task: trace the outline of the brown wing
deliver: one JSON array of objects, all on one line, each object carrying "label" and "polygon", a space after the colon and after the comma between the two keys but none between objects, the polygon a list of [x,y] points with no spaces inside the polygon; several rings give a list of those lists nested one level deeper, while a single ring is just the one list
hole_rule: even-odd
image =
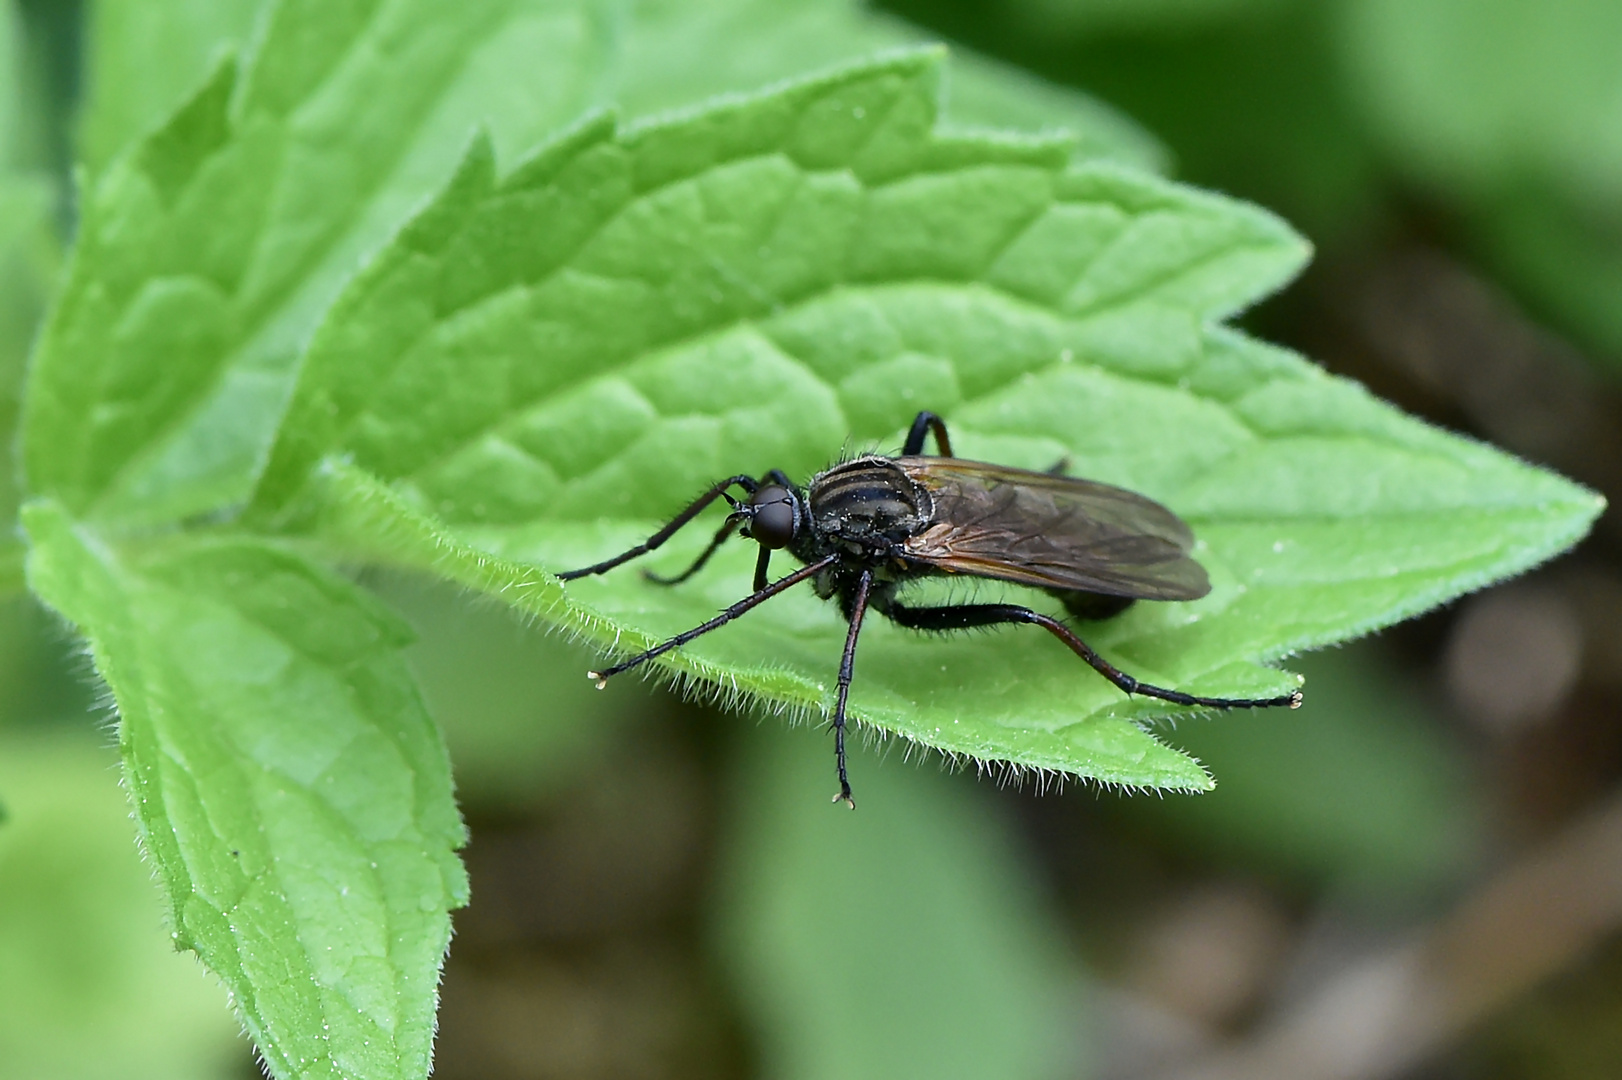
[{"label": "brown wing", "polygon": [[1209,593],[1206,571],[1188,555],[1195,541],[1188,525],[1162,505],[1128,490],[1087,480],[951,458],[917,456],[894,459],[910,478],[930,492],[934,502],[933,525],[906,541],[907,555],[947,571],[1035,586],[1152,600],[1192,600]]}]

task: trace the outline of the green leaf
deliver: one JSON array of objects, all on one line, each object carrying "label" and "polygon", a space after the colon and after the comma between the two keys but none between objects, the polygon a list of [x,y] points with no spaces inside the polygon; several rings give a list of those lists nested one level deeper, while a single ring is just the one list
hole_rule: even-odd
[{"label": "green leaf", "polygon": [[[656,588],[631,569],[562,588],[541,570],[583,566],[643,539],[717,476],[778,466],[802,478],[848,446],[895,446],[917,408],[944,412],[964,455],[1038,468],[1068,455],[1076,472],[1151,494],[1193,521],[1216,588],[1197,604],[1147,604],[1086,632],[1092,643],[1142,679],[1203,694],[1276,695],[1296,680],[1255,662],[1365,632],[1544,559],[1584,533],[1600,500],[1561,479],[1401,417],[1355,386],[1213,323],[1285,281],[1305,258],[1305,245],[1269,214],[1103,163],[1070,164],[1065,148],[1040,141],[940,135],[934,128],[934,54],[910,54],[626,131],[591,122],[499,178],[482,143],[449,186],[348,291],[312,343],[282,436],[258,494],[258,514],[321,527],[339,549],[430,568],[625,652],[695,625],[747,591],[753,556],[738,544],[682,589]],[[1124,698],[1055,644],[1017,631],[924,641],[877,620],[864,635],[852,711],[864,721],[942,750],[1137,785],[1201,790],[1211,782],[1193,761],[1158,744],[1137,725],[1166,707]],[[667,658],[666,669],[798,710],[829,709],[844,628],[836,612],[807,593],[786,596]],[[697,524],[649,565],[678,568],[702,546],[714,524]]]},{"label": "green leaf", "polygon": [[[220,509],[246,497],[281,414],[296,358],[310,331],[346,279],[448,175],[479,125],[505,153],[532,146],[594,103],[619,97],[631,80],[644,107],[668,107],[703,89],[740,87],[690,75],[714,66],[710,57],[748,52],[751,41],[725,38],[732,24],[705,20],[741,7],[720,3],[656,23],[667,35],[619,34],[619,7],[580,0],[404,0],[400,2],[286,0],[270,5],[242,65],[224,62],[164,126],[105,169],[88,195],[68,285],[39,345],[27,420],[27,471],[34,490],[57,497],[73,514],[132,524],[165,522]],[[140,64],[174,62],[152,99],[131,101],[132,116],[91,114],[102,154],[199,63],[241,11],[189,29]],[[1095,106],[1053,107],[1040,114],[1082,122],[1094,152],[1149,153],[1126,125]],[[854,23],[848,7],[825,0],[804,9],[828,26],[821,49],[846,54],[868,47],[862,33],[845,40],[831,11]],[[186,11],[166,9],[123,24],[164,36]],[[668,38],[672,24],[695,26],[705,48],[674,51]],[[761,40],[789,42],[782,15],[764,19],[751,7]],[[644,75],[640,59],[653,49],[681,60]],[[764,50],[776,75],[787,49]],[[98,78],[116,77],[120,62],[109,57]]]},{"label": "green leaf", "polygon": [[175,538],[136,553],[116,553],[50,501],[27,506],[30,585],[84,633],[120,710],[119,739],[142,840],[164,886],[176,945],[194,950],[227,983],[246,1028],[278,1077],[421,1078],[429,1067],[438,967],[450,938],[449,910],[466,902],[466,879],[454,851],[466,838],[454,804],[445,752],[397,652],[408,633],[349,583],[283,549],[250,539],[226,537]]},{"label": "green leaf", "polygon": [[542,2],[413,0],[392,4],[290,0],[275,5],[242,68],[224,64],[168,124],[110,167],[85,199],[83,222],[67,285],[38,348],[28,410],[26,463],[32,489],[58,497],[72,513],[129,521],[165,520],[215,508],[242,496],[283,407],[291,365],[315,320],[357,263],[396,227],[406,210],[443,181],[480,122],[503,147],[528,146],[578,109],[591,64],[579,10]]},{"label": "green leaf", "polygon": [[27,351],[44,306],[56,264],[57,245],[50,228],[51,190],[47,177],[22,169],[25,101],[23,93],[17,9],[9,5],[0,11],[0,598],[22,590],[22,548],[17,539],[15,525],[19,494],[16,483],[18,471],[13,457]]},{"label": "green leaf", "polygon": [[859,815],[830,812],[827,737],[821,732],[739,724],[741,751],[734,759],[733,833],[725,839],[716,932],[764,1058],[763,1074],[794,1080],[899,1077],[1029,1080],[1075,1074],[1075,1026],[1080,1013],[1079,972],[1067,971],[1062,933],[1025,887],[1032,876],[1016,857],[1018,847],[971,787],[931,766],[854,751],[868,797]]},{"label": "green leaf", "polygon": [[[904,22],[846,0],[552,0],[552,12],[579,12],[579,29],[574,35],[587,63],[596,63],[587,92],[593,104],[616,104],[631,114],[658,112],[724,92],[749,89],[878,51],[927,40],[928,35]],[[87,101],[81,115],[79,140],[82,161],[97,173],[134,137],[158,125],[205,77],[211,63],[248,38],[256,15],[271,6],[264,0],[152,0],[141,4],[102,3],[93,7],[89,23]],[[1159,168],[1165,155],[1152,138],[1115,111],[1087,96],[968,51],[954,57],[952,116],[959,122],[1026,129],[1063,128],[1075,134],[1084,152]]]},{"label": "green leaf", "polygon": [[79,117],[77,142],[80,162],[94,174],[99,174],[120,150],[136,138],[159,126],[182,100],[192,93],[224,55],[247,38],[256,15],[268,6],[263,0],[143,0],[139,4],[105,0],[88,6],[84,101]]},{"label": "green leaf", "polygon": [[108,775],[116,760],[101,734],[85,730],[0,730],[0,787],[6,803],[0,817],[0,954],[5,957],[5,978],[0,981],[0,1056],[10,1077],[58,1080],[213,1080],[246,1063],[248,1054],[231,1018],[220,1007],[220,990],[191,957],[177,956],[163,931],[149,875],[130,840],[128,803]]},{"label": "green leaf", "polygon": [[[631,115],[654,113],[724,92],[751,89],[790,77],[805,75],[870,53],[929,42],[934,36],[850,0],[645,0],[624,4],[624,33],[615,41],[605,75],[613,87],[599,95],[601,104],[616,103]],[[954,123],[1026,130],[1062,129],[1075,137],[1078,156],[1111,158],[1150,169],[1164,168],[1165,154],[1152,137],[1113,110],[1085,94],[1054,84],[973,52],[953,48],[949,116]]]},{"label": "green leaf", "polygon": [[28,346],[42,312],[56,261],[57,245],[50,228],[50,186],[43,177],[0,169],[0,597],[22,592],[22,546],[16,535],[16,514],[20,499],[14,453]]}]

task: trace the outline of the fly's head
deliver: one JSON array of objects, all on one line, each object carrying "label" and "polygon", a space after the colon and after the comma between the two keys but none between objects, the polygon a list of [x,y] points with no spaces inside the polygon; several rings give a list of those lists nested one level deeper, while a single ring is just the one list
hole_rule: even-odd
[{"label": "fly's head", "polygon": [[799,495],[791,489],[778,484],[765,484],[752,493],[747,501],[734,502],[734,515],[741,518],[741,535],[753,539],[763,547],[772,550],[788,547],[799,535],[803,518],[802,505]]}]

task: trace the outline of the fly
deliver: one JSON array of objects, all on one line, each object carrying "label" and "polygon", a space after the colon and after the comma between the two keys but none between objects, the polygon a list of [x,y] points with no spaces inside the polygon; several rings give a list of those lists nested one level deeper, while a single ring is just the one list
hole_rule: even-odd
[{"label": "fly", "polygon": [[[846,707],[861,626],[870,609],[904,627],[942,632],[1006,624],[1034,624],[1051,633],[1121,691],[1186,705],[1226,709],[1301,705],[1300,691],[1265,699],[1208,698],[1144,683],[1112,666],[1059,619],[1013,603],[974,603],[920,606],[900,602],[898,594],[909,581],[944,574],[994,579],[1043,589],[1079,619],[1102,619],[1118,614],[1137,600],[1189,601],[1211,591],[1205,569],[1189,556],[1195,539],[1189,526],[1164,506],[1129,490],[1081,479],[955,458],[943,420],[928,411],[917,414],[900,456],[866,455],[831,467],[800,487],[777,469],[758,479],[738,474],[714,484],[651,538],[613,558],[557,576],[566,581],[603,573],[658,548],[719,497],[732,508],[717,534],[689,568],[672,578],[645,573],[654,583],[676,585],[695,575],[730,536],[741,535],[759,544],[752,593],[708,621],[590,676],[601,690],[610,679],[718,628],[792,587],[809,580],[820,598],[836,600],[849,626],[839,671],[833,723],[840,800],[855,808],[845,760]],[[782,548],[804,565],[776,581],[768,582],[769,559]],[[939,453],[921,453],[931,433]]]}]

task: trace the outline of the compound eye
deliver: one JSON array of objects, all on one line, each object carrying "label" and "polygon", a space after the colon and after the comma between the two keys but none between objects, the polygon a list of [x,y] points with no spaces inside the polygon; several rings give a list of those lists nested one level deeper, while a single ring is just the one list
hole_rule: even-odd
[{"label": "compound eye", "polygon": [[797,526],[794,495],[781,485],[768,485],[759,489],[751,496],[750,503],[752,510],[750,526],[750,536],[764,547],[771,549],[783,548],[792,541]]}]

